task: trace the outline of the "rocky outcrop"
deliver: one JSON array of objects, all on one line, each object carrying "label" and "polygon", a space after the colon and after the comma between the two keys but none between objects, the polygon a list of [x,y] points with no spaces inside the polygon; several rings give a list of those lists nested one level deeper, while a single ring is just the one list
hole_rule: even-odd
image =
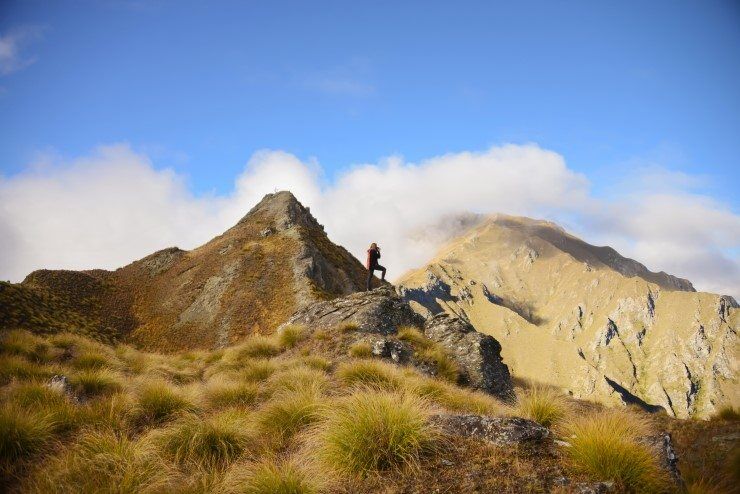
[{"label": "rocky outcrop", "polygon": [[683,480],[678,466],[679,458],[674,446],[670,433],[666,432],[656,434],[642,438],[641,442],[651,449],[659,460],[661,467],[665,469],[672,481],[679,487],[683,487]]},{"label": "rocky outcrop", "polygon": [[491,336],[477,332],[471,324],[459,318],[452,317],[445,313],[441,313],[427,320],[424,327],[424,332],[427,337],[443,346],[459,366],[463,383],[492,394],[504,400],[510,400],[514,398],[513,387],[509,370],[501,356],[501,346],[497,340]]},{"label": "rocky outcrop", "polygon": [[355,293],[347,296],[328,301],[315,303],[297,312],[289,318],[288,324],[300,324],[310,329],[330,328],[348,324],[356,325],[361,332],[370,333],[378,333],[384,335],[395,334],[400,327],[407,326],[421,327],[425,320],[413,311],[408,304],[399,296],[395,292],[391,286],[384,286],[371,291]]},{"label": "rocky outcrop", "polygon": [[521,445],[530,445],[539,444],[550,438],[550,433],[548,429],[531,420],[515,417],[494,417],[471,414],[438,414],[430,417],[430,423],[438,427],[446,433],[459,436],[476,438],[498,446]]}]

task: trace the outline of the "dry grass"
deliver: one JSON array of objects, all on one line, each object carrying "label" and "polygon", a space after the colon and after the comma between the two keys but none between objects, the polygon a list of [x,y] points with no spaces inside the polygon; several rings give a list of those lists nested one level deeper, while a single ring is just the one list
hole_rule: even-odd
[{"label": "dry grass", "polygon": [[257,401],[260,391],[259,386],[251,382],[242,382],[219,377],[208,382],[204,392],[206,400],[210,407],[218,409],[228,407],[248,407],[254,405]]},{"label": "dry grass", "polygon": [[317,394],[321,394],[329,387],[329,381],[325,372],[312,368],[300,365],[296,367],[290,367],[280,372],[273,374],[268,380],[265,385],[270,394],[278,394],[286,392],[311,391]]},{"label": "dry grass", "polygon": [[404,387],[406,391],[453,412],[461,412],[500,416],[512,414],[512,410],[488,394],[459,387],[447,382],[424,377],[411,377],[406,380]]},{"label": "dry grass", "polygon": [[47,365],[41,365],[28,361],[22,357],[17,355],[0,355],[0,384],[7,384],[14,379],[23,380],[45,380],[50,378],[56,373],[54,369]]},{"label": "dry grass", "polygon": [[306,338],[306,333],[304,327],[297,325],[289,325],[282,328],[278,334],[277,340],[280,347],[289,349],[295,347],[298,343]]},{"label": "dry grass", "polygon": [[275,396],[258,411],[255,417],[257,428],[262,437],[276,448],[281,448],[288,444],[294,435],[320,420],[325,406],[325,400],[313,388],[299,391],[281,393]]},{"label": "dry grass", "polygon": [[547,427],[553,426],[558,422],[565,417],[568,411],[568,405],[563,395],[553,388],[538,386],[534,386],[518,394],[519,395],[515,409],[515,413],[519,416],[533,420]]},{"label": "dry grass", "polygon": [[368,360],[357,360],[359,361],[346,362],[339,365],[336,372],[336,375],[342,383],[348,386],[376,387],[381,389],[396,390],[401,389],[403,385],[405,377],[401,371],[396,367],[390,364],[384,362]]},{"label": "dry grass", "polygon": [[91,369],[81,371],[71,376],[70,382],[75,392],[88,398],[113,394],[123,389],[122,381],[119,375],[107,369]]},{"label": "dry grass", "polygon": [[51,347],[48,343],[41,338],[26,331],[20,330],[15,330],[7,332],[0,337],[0,354],[13,355],[21,356],[30,361],[42,363],[47,362],[53,358]]},{"label": "dry grass", "polygon": [[197,408],[194,402],[181,391],[164,381],[146,381],[140,385],[136,393],[136,400],[133,406],[132,413],[136,422],[144,424],[157,424],[174,418],[178,415],[188,412],[194,412]]},{"label": "dry grass", "polygon": [[252,464],[240,465],[229,472],[222,486],[225,493],[254,494],[314,494],[320,492],[323,482],[320,476],[314,475],[302,465],[292,459],[282,460],[267,458],[259,462]]},{"label": "dry grass", "polygon": [[[281,351],[281,345],[272,338],[264,336],[252,336],[242,344],[232,349],[234,359],[238,361],[242,361],[248,358],[268,358],[278,355]],[[229,358],[226,354],[224,358]]]},{"label": "dry grass", "polygon": [[163,430],[154,433],[152,439],[161,449],[177,463],[204,469],[223,469],[240,457],[252,440],[251,431],[246,415],[233,411],[228,411],[204,418],[196,415],[188,415],[173,423]]},{"label": "dry grass", "polygon": [[450,358],[445,350],[440,345],[436,345],[418,352],[418,357],[423,361],[433,364],[435,368],[435,374],[441,378],[452,383],[457,383],[459,376],[459,368],[455,362]]},{"label": "dry grass", "polygon": [[715,420],[732,421],[736,421],[740,420],[740,410],[732,406],[724,406],[719,410],[713,418]]},{"label": "dry grass", "polygon": [[358,358],[367,358],[372,357],[372,347],[368,342],[364,341],[358,341],[350,346],[348,350],[349,355]]},{"label": "dry grass", "polygon": [[666,491],[667,481],[665,473],[661,470],[653,453],[645,446],[638,443],[638,439],[650,433],[650,427],[645,418],[629,412],[620,410],[609,410],[578,417],[563,426],[571,446],[567,451],[573,468],[590,475],[598,480],[613,480],[620,489],[630,492],[658,493]]},{"label": "dry grass", "polygon": [[0,471],[6,474],[20,461],[38,453],[54,439],[55,422],[50,414],[42,412],[35,412],[19,407],[5,404],[0,407]]},{"label": "dry grass", "polygon": [[340,333],[344,333],[351,332],[359,330],[359,325],[353,322],[345,322],[337,327],[337,329]]},{"label": "dry grass", "polygon": [[411,326],[403,326],[398,329],[397,338],[410,344],[417,350],[430,348],[434,346],[435,343],[424,335],[418,328]]},{"label": "dry grass", "polygon": [[328,413],[327,419],[315,432],[314,440],[320,460],[330,469],[345,475],[362,477],[390,470],[397,470],[416,467],[420,456],[431,451],[435,445],[436,432],[427,425],[427,404],[411,394],[372,390],[361,390],[338,401]]}]

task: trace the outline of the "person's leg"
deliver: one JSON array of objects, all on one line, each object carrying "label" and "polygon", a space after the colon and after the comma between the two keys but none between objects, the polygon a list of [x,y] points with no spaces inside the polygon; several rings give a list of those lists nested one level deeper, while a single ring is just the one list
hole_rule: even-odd
[{"label": "person's leg", "polygon": [[366,286],[367,291],[370,291],[371,289],[372,280],[373,274],[373,268],[370,268],[368,271],[367,281]]},{"label": "person's leg", "polygon": [[378,265],[374,268],[380,270],[382,274],[381,276],[381,280],[385,281],[386,269],[386,268],[380,265]]}]

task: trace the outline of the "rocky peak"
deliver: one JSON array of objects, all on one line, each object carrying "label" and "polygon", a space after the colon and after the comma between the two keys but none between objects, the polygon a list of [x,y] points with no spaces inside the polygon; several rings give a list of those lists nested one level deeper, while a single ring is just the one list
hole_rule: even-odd
[{"label": "rocky peak", "polygon": [[277,230],[285,230],[295,226],[302,226],[308,228],[324,230],[323,225],[320,224],[310,212],[310,208],[303,206],[291,192],[287,191],[281,191],[268,194],[241,219],[238,224],[248,222],[253,218],[259,217],[270,220]]}]

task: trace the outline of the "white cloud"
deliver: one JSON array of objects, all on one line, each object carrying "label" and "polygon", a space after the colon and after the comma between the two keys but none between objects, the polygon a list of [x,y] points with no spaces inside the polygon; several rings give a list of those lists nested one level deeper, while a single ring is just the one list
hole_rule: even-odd
[{"label": "white cloud", "polygon": [[0,36],[0,74],[7,75],[25,68],[37,61],[35,57],[24,55],[23,50],[26,45],[40,38],[42,34],[42,29],[37,26],[26,26],[13,29]]},{"label": "white cloud", "polygon": [[234,224],[266,193],[289,188],[324,223],[331,238],[361,258],[372,240],[384,246],[384,261],[392,278],[427,261],[444,238],[439,225],[453,230],[461,225],[450,219],[467,210],[476,213],[499,212],[564,220],[587,241],[609,244],[653,268],[691,279],[698,288],[740,295],[740,258],[731,254],[740,248],[740,217],[725,206],[680,185],[695,184],[691,177],[677,174],[674,188],[643,186],[608,200],[593,198],[587,178],[569,169],[561,155],[533,145],[503,145],[481,152],[464,152],[435,157],[418,163],[408,163],[399,157],[389,157],[378,163],[358,165],[347,170],[332,184],[325,184],[317,161],[305,162],[283,151],[259,151],[252,156],[229,196],[195,197],[189,192],[182,177],[170,170],[157,170],[147,156],[133,151],[127,144],[101,147],[90,155],[65,164],[54,158],[17,176],[0,179],[0,277],[17,280],[39,267],[68,268],[117,267],[166,246],[196,247]]}]

